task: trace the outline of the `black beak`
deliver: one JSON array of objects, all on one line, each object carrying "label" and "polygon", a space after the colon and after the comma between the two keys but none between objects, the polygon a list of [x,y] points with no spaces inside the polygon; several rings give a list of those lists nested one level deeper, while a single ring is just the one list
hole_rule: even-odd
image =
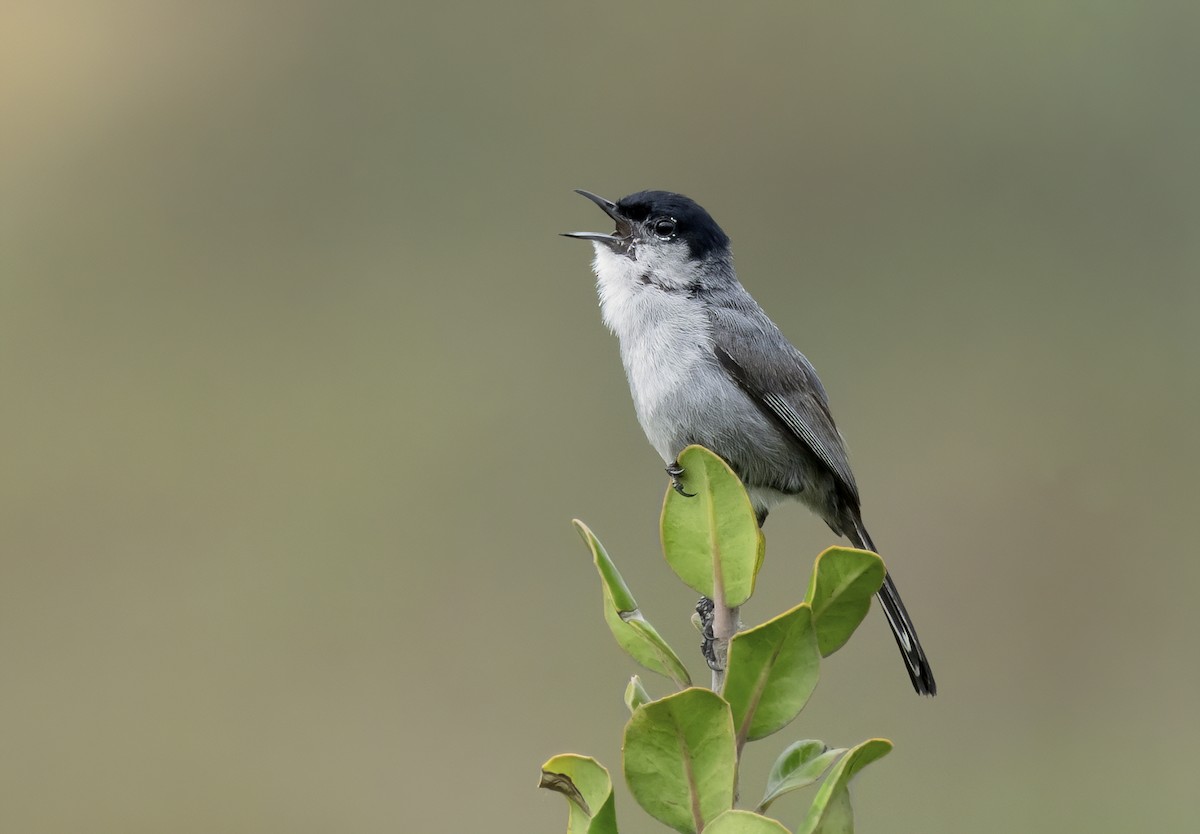
[{"label": "black beak", "polygon": [[631,224],[620,212],[615,203],[585,190],[575,189],[577,193],[587,198],[601,208],[616,224],[616,231],[610,234],[590,232],[574,232],[562,233],[562,236],[607,243],[615,249],[622,251],[628,246],[632,230]]},{"label": "black beak", "polygon": [[620,214],[615,203],[585,190],[579,189],[575,189],[575,193],[585,197],[597,205],[615,221],[623,221],[624,219]]}]

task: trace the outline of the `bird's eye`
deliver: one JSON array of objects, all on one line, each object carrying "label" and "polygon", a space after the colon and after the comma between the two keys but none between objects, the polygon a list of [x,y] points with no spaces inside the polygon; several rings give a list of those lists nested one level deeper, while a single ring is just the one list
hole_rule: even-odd
[{"label": "bird's eye", "polygon": [[671,218],[660,218],[653,223],[653,230],[656,236],[665,239],[672,237],[676,230],[676,221]]}]

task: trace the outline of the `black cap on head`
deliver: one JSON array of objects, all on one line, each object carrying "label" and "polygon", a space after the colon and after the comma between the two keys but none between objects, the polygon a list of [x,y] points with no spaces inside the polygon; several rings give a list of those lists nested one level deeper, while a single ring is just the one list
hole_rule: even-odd
[{"label": "black cap on head", "polygon": [[676,225],[675,232],[679,239],[687,243],[692,258],[701,259],[729,248],[729,238],[707,211],[693,200],[681,194],[666,191],[648,190],[628,195],[616,202],[616,209],[623,216],[635,222],[642,222],[662,217],[673,219]]}]

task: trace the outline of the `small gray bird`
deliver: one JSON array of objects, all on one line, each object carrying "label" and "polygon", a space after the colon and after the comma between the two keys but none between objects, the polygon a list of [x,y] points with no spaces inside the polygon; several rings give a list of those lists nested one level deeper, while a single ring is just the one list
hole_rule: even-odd
[{"label": "small gray bird", "polygon": [[[733,467],[748,489],[761,526],[772,506],[786,498],[797,498],[858,548],[876,551],[861,518],[859,494],[842,439],[834,423],[824,389],[812,365],[788,340],[741,285],[733,267],[729,238],[704,208],[684,195],[662,191],[642,191],[613,202],[580,189],[616,223],[613,233],[571,232],[566,236],[593,241],[598,292],[604,322],[617,336],[638,419],[649,440],[665,462],[676,488],[683,492],[677,456],[689,444],[699,444],[717,453]],[[937,686],[913,625],[890,574],[877,595],[918,694],[935,695]]]}]

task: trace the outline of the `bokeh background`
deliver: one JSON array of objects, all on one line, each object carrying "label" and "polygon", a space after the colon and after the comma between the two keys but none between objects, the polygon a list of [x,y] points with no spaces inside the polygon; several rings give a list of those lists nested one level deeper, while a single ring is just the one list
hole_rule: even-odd
[{"label": "bokeh background", "polygon": [[[700,672],[688,615],[694,600],[661,562],[655,525],[666,478],[634,419],[614,340],[600,325],[586,246],[555,233],[606,226],[575,186],[613,197],[653,186],[696,196],[731,233],[743,282],[822,372],[861,483],[867,520],[904,592],[936,668],[942,696],[915,698],[878,611],[825,671],[812,705],[787,731],[750,748],[743,783],[748,800],[786,742],[812,736],[842,745],[882,734],[898,748],[855,782],[861,832],[1194,831],[1199,664],[1194,525],[1200,457],[1200,199],[1197,8],[1193,2],[408,4],[8,2],[0,12],[0,444],[0,831],[25,832],[562,831],[563,800],[535,789],[540,762],[560,750],[593,753],[618,771],[623,685],[634,670],[604,629],[594,571],[568,520],[584,517],[608,545],[647,612]],[[830,531],[798,507],[773,514],[761,590],[743,616],[757,622],[794,603]],[[627,830],[653,829],[621,785],[617,808]],[[794,824],[804,803],[776,806]]]}]

